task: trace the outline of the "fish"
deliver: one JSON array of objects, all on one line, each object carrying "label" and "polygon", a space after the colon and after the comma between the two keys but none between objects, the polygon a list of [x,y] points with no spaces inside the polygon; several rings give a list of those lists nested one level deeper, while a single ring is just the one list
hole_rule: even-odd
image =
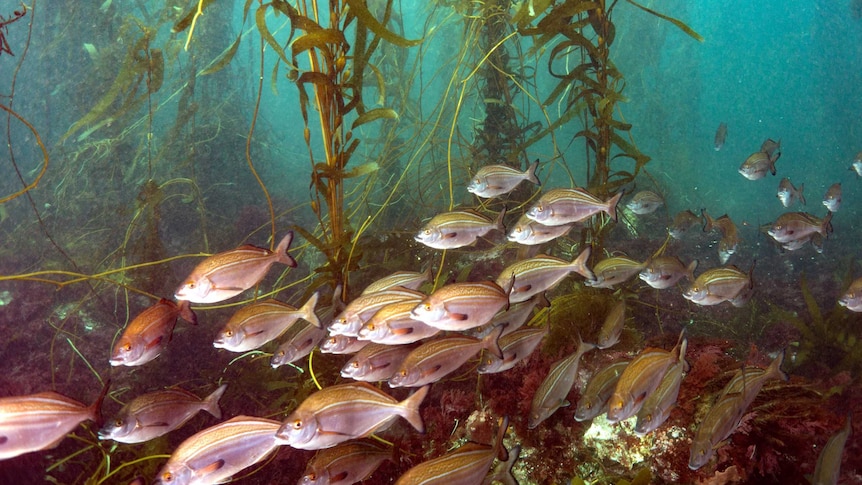
[{"label": "fish", "polygon": [[636,415],[637,419],[634,428],[635,435],[643,436],[653,431],[659,427],[667,420],[676,404],[684,372],[688,369],[687,364],[682,358],[668,369],[656,390],[645,400],[643,405]]},{"label": "fish", "polygon": [[524,180],[526,180],[536,185],[541,185],[535,173],[539,163],[538,158],[523,172],[511,167],[504,165],[488,165],[480,168],[467,187],[467,191],[483,198],[491,198],[506,194],[511,191]]},{"label": "fish", "polygon": [[371,342],[360,340],[356,337],[348,336],[340,334],[335,334],[326,338],[320,343],[319,348],[322,353],[327,353],[340,355],[347,354],[352,354],[360,350]]},{"label": "fish", "polygon": [[312,450],[328,448],[349,440],[365,437],[386,426],[397,416],[404,418],[420,433],[424,432],[424,424],[419,413],[419,407],[431,386],[422,387],[406,399],[400,402],[370,384],[363,382],[352,382],[330,386],[317,391],[304,400],[283,422],[274,434],[277,443],[299,449]]},{"label": "fish", "polygon": [[519,261],[503,269],[495,282],[501,287],[506,286],[514,277],[514,284],[509,294],[509,303],[518,303],[526,301],[535,295],[552,289],[570,273],[575,272],[590,280],[596,279],[594,274],[586,265],[591,253],[591,247],[587,246],[577,257],[570,262],[556,257],[545,255],[539,255],[535,257]]},{"label": "fish", "polygon": [[781,141],[775,141],[768,137],[762,144],[760,148],[760,151],[766,154],[773,163],[780,157],[781,153],[780,147]]},{"label": "fish", "polygon": [[839,210],[842,200],[842,192],[841,183],[836,183],[831,185],[825,194],[822,202],[829,212],[836,212]]},{"label": "fish", "polygon": [[683,297],[699,305],[709,306],[718,304],[729,300],[736,305],[737,299],[753,287],[753,282],[751,275],[754,264],[748,274],[744,273],[735,266],[729,265],[722,267],[709,269],[697,277],[692,285],[683,293]]},{"label": "fish", "polygon": [[750,403],[760,391],[767,380],[778,379],[784,381],[788,381],[789,377],[781,368],[785,358],[785,353],[783,350],[775,357],[767,368],[763,369],[752,366],[745,366],[734,374],[734,375],[721,391],[717,400],[732,394],[741,394],[748,397]]},{"label": "fish", "polygon": [[371,343],[361,349],[341,368],[341,377],[367,382],[387,381],[398,369],[409,353],[413,350],[413,346],[401,345],[397,346]]},{"label": "fish", "polygon": [[639,278],[650,286],[656,289],[666,289],[674,286],[677,282],[683,278],[694,281],[693,273],[697,266],[698,260],[692,260],[688,265],[684,265],[677,257],[671,256],[658,256],[651,259],[649,263],[639,274]]},{"label": "fish", "polygon": [[720,151],[724,145],[726,140],[727,132],[727,126],[725,122],[720,122],[715,134],[714,139],[714,151]]},{"label": "fish", "polygon": [[687,341],[682,332],[678,341],[674,348],[669,351],[657,348],[647,348],[641,351],[626,367],[621,375],[609,400],[608,405],[607,419],[611,422],[621,421],[637,414],[651,394],[657,389],[668,370],[674,363],[683,359],[687,346]]},{"label": "fish", "polygon": [[414,302],[414,307],[428,296],[418,291],[398,286],[383,290],[361,295],[350,302],[329,325],[329,331],[330,335],[342,334],[346,336],[358,336],[359,329],[379,310],[390,304],[400,302]]},{"label": "fish", "polygon": [[729,216],[725,214],[716,219],[711,218],[704,208],[702,211],[702,215],[706,222],[703,229],[704,232],[709,232],[714,229],[718,229],[722,236],[719,241],[718,248],[719,257],[721,264],[726,264],[729,259],[736,251],[741,240],[736,226]]},{"label": "fish", "polygon": [[804,184],[801,184],[798,189],[794,187],[790,180],[785,176],[780,182],[777,192],[777,197],[784,207],[787,208],[791,206],[796,199],[803,205],[806,205],[806,201],[803,194],[804,188]]},{"label": "fish", "polygon": [[187,300],[193,303],[216,303],[229,299],[258,284],[269,270],[271,266],[277,262],[290,267],[296,267],[297,263],[287,252],[293,239],[293,234],[291,230],[279,243],[274,251],[250,245],[243,245],[238,248],[210,256],[200,263],[195,268],[176,291],[174,296],[178,300]]},{"label": "fish", "polygon": [[0,398],[0,460],[11,458],[30,452],[54,448],[74,429],[85,420],[100,422],[101,418],[100,408],[109,386],[109,380],[104,386],[98,398],[89,406],[53,391],[41,392],[29,395],[4,397]]},{"label": "fish", "polygon": [[156,476],[155,484],[168,485],[190,485],[222,483],[242,470],[262,461],[277,449],[278,443],[275,434],[281,425],[279,421],[242,415],[205,429],[189,437],[176,448],[169,459]]},{"label": "fish", "polygon": [[307,464],[304,472],[297,485],[351,485],[368,479],[384,460],[392,461],[393,450],[369,441],[353,441],[330,448],[318,450]]},{"label": "fish", "polygon": [[829,211],[826,216],[822,220],[806,212],[789,212],[781,215],[772,225],[767,232],[777,243],[784,244],[795,241],[807,239],[816,233],[826,238],[832,230],[831,221],[833,213]]},{"label": "fish", "polygon": [[361,295],[366,295],[379,292],[400,286],[401,287],[413,290],[418,290],[420,286],[426,282],[430,281],[432,275],[430,264],[427,269],[423,272],[399,271],[377,280],[368,285],[362,292]]},{"label": "fish", "polygon": [[668,234],[675,239],[681,239],[685,232],[696,224],[701,224],[702,218],[694,213],[690,210],[684,210],[686,211],[681,211],[675,215],[671,224],[668,228]]},{"label": "fish", "polygon": [[699,424],[690,448],[689,469],[697,470],[708,462],[716,450],[736,429],[745,412],[746,408],[741,405],[743,401],[741,394],[732,394],[716,402],[709,410],[703,420]]},{"label": "fish", "polygon": [[617,220],[616,207],[623,194],[621,191],[607,200],[603,201],[582,188],[569,189],[565,188],[556,188],[544,193],[536,203],[528,209],[525,215],[530,219],[548,226],[566,225],[583,221],[598,213],[606,212],[613,221]]},{"label": "fish", "polygon": [[503,224],[503,218],[506,212],[505,207],[494,220],[472,209],[452,211],[436,215],[414,236],[415,240],[429,247],[436,249],[455,249],[473,244],[481,237],[493,230],[497,230],[506,233]]},{"label": "fish", "polygon": [[749,180],[757,180],[765,177],[768,171],[774,176],[776,173],[775,162],[777,158],[773,159],[765,151],[759,151],[750,155],[739,168],[739,173]]},{"label": "fish", "polygon": [[[439,457],[428,460],[411,468],[396,481],[394,485],[473,485],[492,482],[485,481],[491,466],[496,458],[502,461],[508,461],[507,453],[502,443],[508,428],[508,418],[503,418],[495,439],[494,443],[490,444],[467,442],[456,449]],[[515,483],[511,478],[511,473],[504,476],[494,473],[493,478],[507,485]],[[515,457],[520,452],[518,448]]]},{"label": "fish", "polygon": [[528,358],[549,332],[549,326],[539,328],[531,327],[523,328],[501,336],[498,342],[503,357],[499,357],[491,353],[485,353],[477,370],[479,374],[499,373],[512,368],[520,362]]},{"label": "fish", "polygon": [[124,443],[142,443],[166,434],[181,427],[203,409],[219,420],[222,415],[218,402],[228,386],[223,384],[204,399],[182,389],[176,388],[157,391],[141,395],[126,403],[115,418],[109,421],[98,431],[99,440],[112,440]]},{"label": "fish", "polygon": [[298,320],[302,319],[317,327],[321,326],[319,320],[314,312],[318,299],[318,293],[314,293],[302,307],[298,309],[288,304],[272,299],[254,303],[244,306],[234,314],[219,332],[213,342],[214,348],[221,348],[234,352],[244,352],[255,349],[279,337],[292,325]]},{"label": "fish", "polygon": [[849,287],[839,299],[838,304],[846,308],[851,311],[858,312],[862,312],[862,278],[858,278],[853,281]]},{"label": "fish", "polygon": [[390,387],[419,387],[436,382],[458,369],[466,362],[475,356],[483,349],[490,351],[501,360],[504,356],[497,342],[504,327],[497,327],[482,339],[457,334],[447,335],[424,343],[408,354],[398,369],[391,377],[388,382]]},{"label": "fish", "polygon": [[428,325],[442,330],[461,331],[477,327],[489,322],[498,311],[508,306],[512,282],[511,278],[505,289],[496,283],[491,281],[452,283],[439,288],[416,305],[411,312],[412,317]]},{"label": "fish", "polygon": [[591,269],[595,275],[594,279],[585,281],[585,285],[595,288],[612,288],[616,285],[625,282],[645,268],[649,263],[649,259],[643,263],[624,256],[613,256],[600,261]]},{"label": "fish", "polygon": [[625,299],[621,299],[618,303],[613,306],[606,317],[604,322],[598,333],[596,341],[596,347],[600,349],[605,349],[611,347],[617,343],[624,327],[626,315],[626,308]]},{"label": "fish", "polygon": [[568,233],[574,227],[574,223],[555,226],[547,226],[538,222],[529,219],[526,215],[522,215],[513,227],[507,236],[508,241],[524,245],[539,245],[553,240]]},{"label": "fish", "polygon": [[532,400],[528,423],[528,428],[533,429],[559,409],[570,404],[566,398],[571,390],[577,377],[578,366],[580,358],[587,352],[595,348],[594,344],[584,342],[579,338],[577,350],[568,356],[552,364],[548,374],[538,388]]},{"label": "fish", "polygon": [[319,328],[308,322],[300,321],[289,328],[285,334],[287,337],[277,348],[273,353],[270,362],[271,366],[275,368],[295,362],[307,356],[327,335],[327,330],[324,328]]},{"label": "fish", "polygon": [[193,324],[197,321],[188,301],[182,301],[178,304],[163,298],[156,303],[137,315],[126,327],[114,346],[109,363],[113,366],[140,366],[158,357],[171,340],[174,328],[179,317]]},{"label": "fish", "polygon": [[399,345],[412,343],[435,335],[442,331],[413,318],[411,313],[417,304],[413,301],[391,303],[383,307],[375,313],[369,321],[365,323],[359,331],[358,339],[389,345]]},{"label": "fish", "polygon": [[587,383],[578,401],[574,417],[576,421],[580,422],[588,420],[600,415],[607,410],[607,404],[615,388],[617,382],[625,367],[629,364],[629,360],[622,360],[608,365],[593,374]]},{"label": "fish", "polygon": [[858,177],[862,177],[862,152],[859,152],[855,157],[851,163],[850,170],[854,171]]},{"label": "fish", "polygon": [[845,446],[852,429],[851,422],[852,413],[848,413],[843,427],[830,437],[822,448],[817,461],[813,475],[809,478],[809,482],[816,485],[837,485],[840,474],[840,467]]},{"label": "fish", "polygon": [[650,191],[640,191],[634,195],[630,201],[626,205],[627,208],[637,215],[646,215],[654,212],[665,203],[664,202],[663,198],[654,192]]}]

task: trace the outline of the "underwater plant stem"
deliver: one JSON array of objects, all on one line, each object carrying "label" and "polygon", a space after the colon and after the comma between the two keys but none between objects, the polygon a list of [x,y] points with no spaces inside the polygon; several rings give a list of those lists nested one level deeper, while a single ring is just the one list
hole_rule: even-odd
[{"label": "underwater plant stem", "polygon": [[108,473],[98,481],[95,485],[100,485],[119,472],[123,469],[127,467],[136,465],[145,461],[157,459],[159,460],[164,459],[168,459],[172,455],[166,454],[158,454],[156,455],[151,455],[135,459],[135,460],[124,462],[116,468]]},{"label": "underwater plant stem", "polygon": [[74,352],[83,360],[86,365],[90,370],[96,377],[102,386],[104,386],[104,382],[102,378],[99,373],[95,370],[88,360],[84,357],[71,340],[67,336],[66,340]]},{"label": "underwater plant stem", "polygon": [[[49,154],[40,136],[35,127],[10,107],[0,104],[0,109],[6,111],[8,115],[14,117],[27,127],[34,136],[36,142],[43,154],[43,162],[40,171],[32,182],[24,186],[21,190],[0,199],[0,204],[10,201],[36,188],[47,171],[49,163]],[[14,167],[20,178],[21,176],[13,157],[12,156],[11,160]],[[7,133],[8,131],[8,122],[7,124]],[[23,178],[21,178],[23,184]]]},{"label": "underwater plant stem", "polygon": [[196,23],[198,19],[202,14],[203,6],[203,0],[198,1],[197,9],[192,20],[186,42],[184,46],[184,50],[187,51],[195,29]]}]

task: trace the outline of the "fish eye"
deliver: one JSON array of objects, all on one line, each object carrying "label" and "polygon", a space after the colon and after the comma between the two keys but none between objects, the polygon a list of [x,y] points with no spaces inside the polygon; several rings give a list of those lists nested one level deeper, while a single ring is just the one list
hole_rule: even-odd
[{"label": "fish eye", "polygon": [[114,421],[114,426],[117,427],[122,427],[123,423],[123,420],[119,418]]},{"label": "fish eye", "polygon": [[358,361],[354,361],[352,362],[351,363],[351,367],[355,369],[359,368],[359,363]]},{"label": "fish eye", "polygon": [[430,229],[426,229],[424,232],[425,235],[429,235],[431,234],[431,230]]},{"label": "fish eye", "polygon": [[426,311],[431,311],[431,304],[429,303],[427,303],[423,305],[423,309]]},{"label": "fish eye", "polygon": [[131,349],[132,348],[131,343],[127,343],[121,347],[122,350],[126,352],[129,352]]},{"label": "fish eye", "polygon": [[233,331],[232,330],[228,330],[225,332],[225,336],[227,337],[231,337],[233,335]]},{"label": "fish eye", "polygon": [[407,371],[405,370],[401,370],[399,373],[401,377],[406,377],[407,375]]},{"label": "fish eye", "polygon": [[477,184],[477,185],[481,183],[481,180],[479,178],[475,178],[477,179],[474,179],[474,183]]},{"label": "fish eye", "polygon": [[302,421],[300,420],[295,420],[292,424],[293,428],[296,430],[298,430],[302,428]]},{"label": "fish eye", "polygon": [[193,282],[189,282],[185,285],[190,289],[194,289],[196,286],[197,285]]},{"label": "fish eye", "polygon": [[165,483],[169,483],[173,481],[173,474],[170,472],[164,472],[166,473],[162,474],[161,481]]},{"label": "fish eye", "polygon": [[375,329],[375,325],[373,324],[368,324],[366,328],[370,331],[374,331]]}]

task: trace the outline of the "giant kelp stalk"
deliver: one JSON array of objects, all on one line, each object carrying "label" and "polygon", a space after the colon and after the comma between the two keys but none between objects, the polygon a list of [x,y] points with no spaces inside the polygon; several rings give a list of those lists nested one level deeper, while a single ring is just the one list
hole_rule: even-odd
[{"label": "giant kelp stalk", "polygon": [[[396,118],[397,114],[390,108],[366,109],[363,99],[363,83],[366,70],[373,69],[368,60],[382,40],[404,47],[417,44],[392,33],[386,26],[392,13],[393,0],[385,1],[380,21],[372,14],[363,0],[329,0],[324,8],[317,2],[300,1],[295,8],[286,2],[277,0],[259,7],[258,26],[263,37],[279,54],[280,58],[289,68],[288,78],[295,80],[300,96],[300,110],[304,125],[304,137],[312,166],[311,187],[312,208],[321,229],[319,236],[301,228],[295,228],[326,257],[326,263],[315,271],[327,275],[308,290],[327,282],[334,287],[341,283],[347,293],[347,275],[361,256],[352,252],[355,231],[351,226],[345,210],[344,180],[376,170],[377,164],[373,162],[346,170],[351,158],[360,143],[352,131],[364,123],[383,118]],[[290,59],[269,32],[261,14],[268,6],[286,15],[291,22]],[[309,109],[318,114],[320,140],[313,141]],[[348,29],[353,31],[352,43],[347,40]],[[293,39],[296,30],[303,32]]]}]

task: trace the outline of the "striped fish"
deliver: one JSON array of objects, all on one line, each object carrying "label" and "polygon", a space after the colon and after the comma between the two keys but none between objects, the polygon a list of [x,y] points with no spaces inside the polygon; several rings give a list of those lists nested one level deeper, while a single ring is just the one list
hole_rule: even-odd
[{"label": "striped fish", "polygon": [[435,249],[454,249],[475,243],[478,238],[493,230],[505,231],[502,220],[505,214],[505,208],[494,220],[472,209],[468,209],[439,214],[431,219],[413,239]]},{"label": "striped fish", "polygon": [[383,290],[361,295],[350,302],[338,316],[329,324],[329,331],[330,335],[342,334],[348,336],[357,336],[360,328],[380,309],[390,304],[398,302],[414,302],[414,305],[426,298],[425,294],[418,291],[398,286]]},{"label": "striped fish", "polygon": [[743,272],[733,265],[709,269],[697,277],[694,282],[683,294],[685,298],[699,305],[715,305],[727,301],[734,302],[748,290],[752,289],[753,285],[750,275]]},{"label": "striped fish", "polygon": [[297,485],[350,485],[366,480],[379,466],[385,460],[392,460],[392,448],[385,448],[369,441],[354,441],[317,451],[307,465],[304,473]]},{"label": "striped fish", "polygon": [[848,413],[843,427],[828,439],[826,443],[823,447],[818,458],[813,476],[809,479],[810,483],[817,485],[837,485],[840,474],[840,467],[845,446],[852,429],[851,422],[852,413]]},{"label": "striped fish", "polygon": [[616,222],[616,207],[623,192],[618,193],[605,202],[581,188],[568,189],[564,188],[557,188],[544,193],[540,199],[526,212],[526,216],[535,221],[548,226],[555,226],[574,223],[583,221],[600,212],[606,212]]},{"label": "striped fish", "polygon": [[368,383],[356,382],[325,387],[305,399],[283,422],[274,436],[278,443],[300,449],[316,450],[331,447],[348,440],[365,437],[388,424],[397,416],[404,417],[419,433],[425,430],[418,408],[431,386],[422,387],[403,401],[399,402]]},{"label": "striped fish", "polygon": [[523,172],[515,168],[504,165],[488,165],[480,168],[467,187],[467,191],[483,198],[490,198],[506,194],[514,189],[517,185],[526,180],[536,185],[541,185],[535,173],[539,163],[538,158]]},{"label": "striped fish", "polygon": [[360,329],[358,339],[389,345],[399,345],[412,343],[435,335],[442,331],[413,318],[411,312],[416,307],[416,302],[408,301],[389,304],[382,308]]},{"label": "striped fish", "polygon": [[645,401],[643,407],[639,410],[634,430],[637,435],[642,436],[655,430],[667,420],[673,408],[676,404],[684,372],[687,368],[686,360],[679,360],[669,368],[658,387]]},{"label": "striped fish", "polygon": [[591,377],[583,391],[577,404],[577,408],[574,415],[575,420],[580,422],[591,419],[607,411],[607,404],[613,392],[619,378],[629,361],[625,360],[612,363],[599,370]]},{"label": "striped fish", "polygon": [[222,483],[242,470],[260,462],[277,449],[278,444],[275,435],[281,423],[273,420],[246,416],[238,416],[227,421],[205,429],[191,436],[178,446],[156,477],[155,484],[168,485],[182,485]]},{"label": "striped fish", "polygon": [[273,368],[277,368],[281,366],[295,362],[307,356],[327,335],[326,329],[316,327],[308,322],[300,321],[295,325],[291,326],[285,334],[289,336],[283,341],[273,353],[270,363]]},{"label": "striped fish", "polygon": [[213,342],[214,347],[221,348],[234,352],[244,352],[258,348],[282,335],[287,329],[300,319],[304,320],[317,327],[321,326],[320,322],[314,312],[318,299],[318,293],[314,293],[304,305],[298,309],[288,304],[273,299],[252,303],[243,307],[235,313],[217,334]]},{"label": "striped fish", "polygon": [[156,358],[163,350],[171,339],[178,317],[196,325],[196,317],[188,301],[182,301],[178,304],[164,298],[136,316],[126,327],[114,346],[109,363],[113,366],[137,366],[142,365]]},{"label": "striped fish", "polygon": [[548,242],[566,234],[574,227],[574,223],[555,226],[548,226],[532,220],[526,214],[521,216],[507,236],[508,241],[518,243],[524,245],[536,245]]},{"label": "striped fish", "polygon": [[341,376],[364,382],[376,382],[388,380],[394,374],[413,348],[409,346],[396,346],[370,343],[358,351],[341,369]]},{"label": "striped fish", "polygon": [[442,330],[461,331],[477,327],[489,322],[502,309],[508,306],[508,295],[512,283],[511,278],[505,289],[496,283],[490,281],[453,283],[440,288],[422,300],[411,312],[413,318]]},{"label": "striped fish", "polygon": [[626,308],[625,299],[621,299],[609,312],[598,334],[596,346],[600,349],[605,349],[617,344],[625,324],[626,312]]},{"label": "striped fish", "polygon": [[535,349],[549,332],[549,327],[534,328],[533,327],[523,328],[501,336],[498,343],[503,357],[499,357],[491,353],[486,353],[482,361],[477,370],[479,374],[498,373],[510,369],[531,355]]},{"label": "striped fish", "polygon": [[566,399],[576,379],[579,361],[582,355],[595,348],[595,345],[581,341],[577,349],[574,353],[552,365],[548,374],[537,390],[532,400],[528,428],[533,429],[550,416],[559,408],[570,405]]},{"label": "striped fish", "polygon": [[595,275],[594,279],[585,281],[585,285],[596,288],[612,288],[616,285],[625,282],[640,272],[649,264],[649,260],[643,262],[639,262],[630,258],[622,256],[616,256],[602,259],[593,267],[592,271]]},{"label": "striped fish", "polygon": [[424,272],[399,271],[377,280],[368,285],[360,294],[365,295],[390,289],[399,286],[413,290],[417,290],[424,283],[430,281],[432,274],[430,264]]},{"label": "striped fish", "polygon": [[570,262],[552,256],[541,255],[514,263],[502,271],[496,282],[500,287],[507,285],[514,276],[514,284],[509,295],[509,303],[517,303],[526,301],[535,295],[553,288],[571,272],[575,272],[592,281],[595,277],[586,264],[591,252],[591,247],[587,246],[575,259]]}]

